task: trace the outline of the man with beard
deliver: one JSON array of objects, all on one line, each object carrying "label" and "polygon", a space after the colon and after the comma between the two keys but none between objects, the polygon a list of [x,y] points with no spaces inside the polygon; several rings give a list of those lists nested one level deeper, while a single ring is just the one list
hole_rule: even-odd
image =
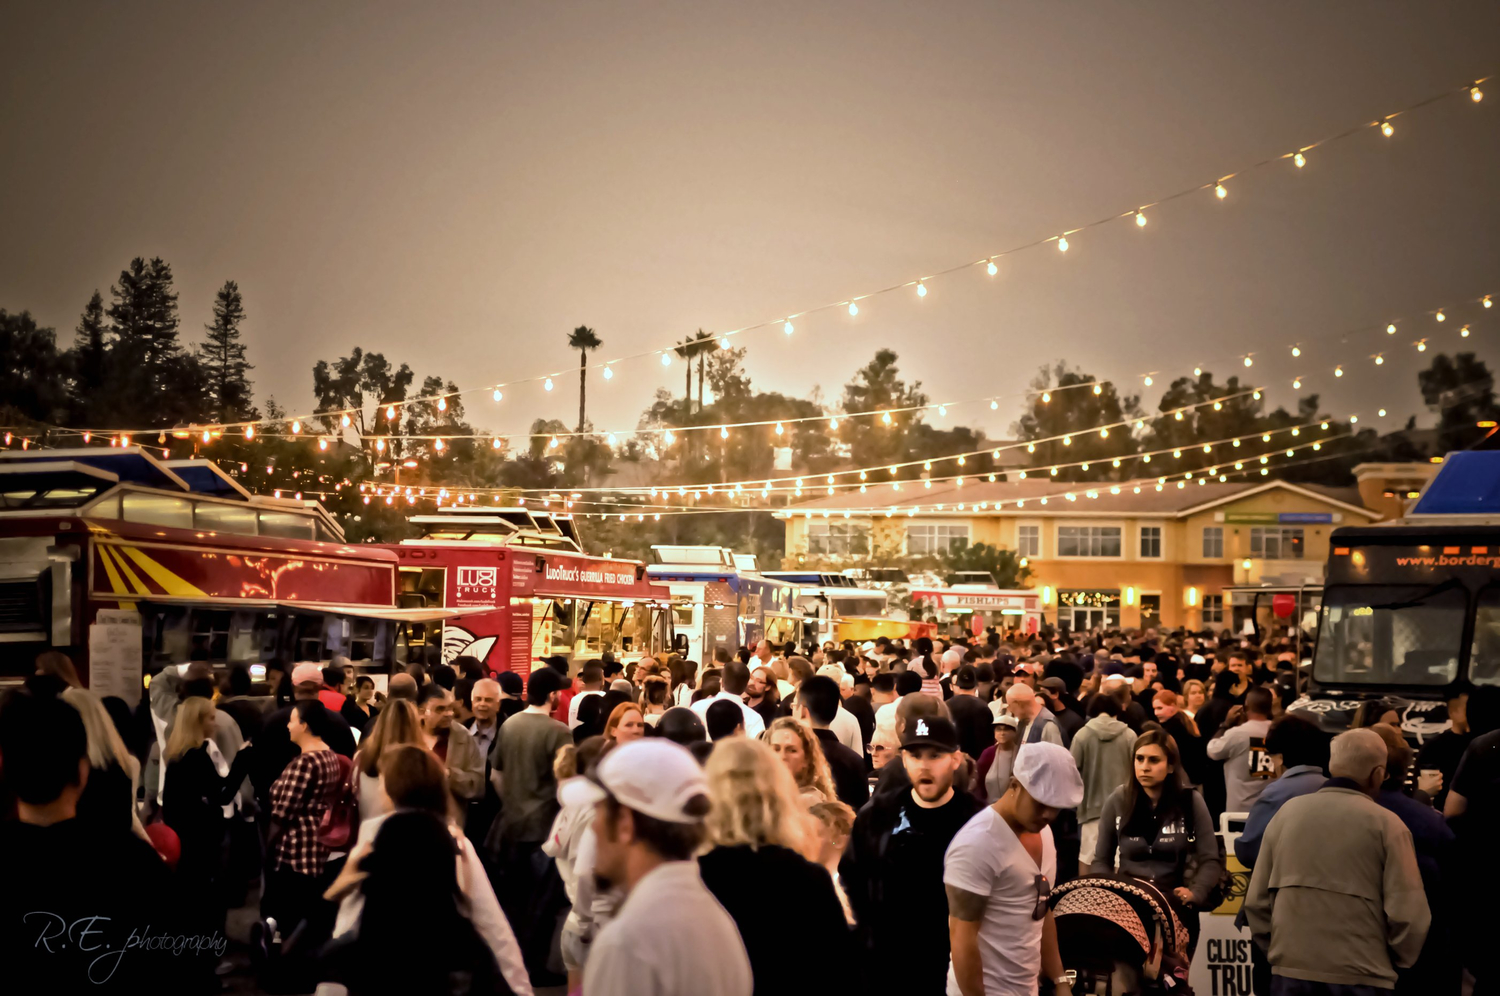
[{"label": "man with beard", "polygon": [[1062,810],[1076,808],[1082,799],[1083,781],[1067,748],[1044,741],[1024,744],[1018,752],[1011,781],[1003,797],[970,820],[954,838],[945,856],[943,878],[948,900],[951,956],[946,996],[1028,996],[1037,992],[1039,977],[1049,980],[1043,991],[1063,996],[1072,992],[1058,947],[1056,929],[1047,900],[1058,865],[1050,826]]},{"label": "man with beard", "polygon": [[969,793],[955,789],[954,778],[960,767],[958,733],[947,716],[913,718],[902,738],[901,760],[911,784],[876,795],[855,820],[847,851],[840,867],[840,881],[848,896],[872,972],[863,991],[878,993],[930,993],[940,991],[948,961],[947,904],[942,884],[943,857],[951,839],[980,807]]}]

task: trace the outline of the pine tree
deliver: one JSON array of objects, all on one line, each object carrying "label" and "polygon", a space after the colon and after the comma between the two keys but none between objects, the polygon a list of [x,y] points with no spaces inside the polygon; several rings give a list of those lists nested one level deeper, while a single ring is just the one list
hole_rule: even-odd
[{"label": "pine tree", "polygon": [[98,397],[104,386],[107,372],[107,352],[105,315],[101,294],[96,289],[82,313],[71,352],[70,361],[72,378],[70,388],[70,406],[75,424],[90,425],[95,419]]},{"label": "pine tree", "polygon": [[199,347],[201,360],[209,381],[212,406],[219,420],[226,423],[237,421],[251,414],[251,386],[246,375],[253,368],[246,360],[246,350],[240,339],[240,327],[245,318],[241,295],[236,282],[229,279],[217,293],[213,309],[213,321],[205,326],[208,340]]},{"label": "pine tree", "polygon": [[106,313],[111,321],[111,329],[125,353],[122,359],[140,364],[153,380],[158,380],[167,359],[177,353],[178,318],[177,313],[178,296],[172,289],[173,278],[170,266],[157,256],[148,261],[137,256],[121,274],[118,285],[110,288],[114,301]]}]

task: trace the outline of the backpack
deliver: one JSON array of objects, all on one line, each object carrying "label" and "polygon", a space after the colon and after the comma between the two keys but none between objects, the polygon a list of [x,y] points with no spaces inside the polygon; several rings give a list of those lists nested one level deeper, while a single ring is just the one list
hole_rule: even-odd
[{"label": "backpack", "polygon": [[341,778],[341,788],[320,819],[316,835],[319,843],[335,851],[346,850],[352,841],[355,829],[359,824],[357,778],[358,769],[349,758],[336,754]]}]

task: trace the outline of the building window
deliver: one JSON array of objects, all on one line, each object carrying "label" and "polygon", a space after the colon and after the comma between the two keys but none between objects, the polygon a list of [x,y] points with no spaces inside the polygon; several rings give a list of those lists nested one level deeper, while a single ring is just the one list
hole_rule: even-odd
[{"label": "building window", "polygon": [[1254,558],[1275,559],[1302,559],[1304,549],[1304,530],[1298,527],[1251,527],[1250,532],[1250,556]]},{"label": "building window", "polygon": [[1224,531],[1221,526],[1204,527],[1202,541],[1202,557],[1209,559],[1216,559],[1224,557]]},{"label": "building window", "polygon": [[835,556],[863,555],[869,553],[869,538],[870,528],[867,523],[822,521],[808,523],[808,553]]},{"label": "building window", "polygon": [[1202,598],[1202,623],[1223,623],[1223,594],[1212,595],[1206,594]]},{"label": "building window", "polygon": [[1118,557],[1122,556],[1121,528],[1117,526],[1092,526],[1058,525],[1057,555],[1061,557]]},{"label": "building window", "polygon": [[908,526],[906,532],[907,552],[908,556],[938,556],[959,551],[969,544],[969,525],[941,524],[914,524]]},{"label": "building window", "polygon": [[1017,548],[1019,556],[1030,558],[1039,558],[1041,554],[1041,525],[1019,525],[1017,529]]},{"label": "building window", "polygon": [[1147,559],[1157,559],[1162,557],[1162,526],[1141,526],[1140,531],[1140,557]]}]

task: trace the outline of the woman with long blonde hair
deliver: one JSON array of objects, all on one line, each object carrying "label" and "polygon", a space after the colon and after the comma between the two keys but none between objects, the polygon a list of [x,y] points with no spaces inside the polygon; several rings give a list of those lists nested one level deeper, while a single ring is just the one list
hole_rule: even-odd
[{"label": "woman with long blonde hair", "polygon": [[782,717],[773,723],[767,733],[767,741],[791,774],[806,805],[837,799],[832,783],[831,773],[820,744],[809,726],[791,717]]},{"label": "woman with long blonde hair", "polygon": [[140,763],[130,754],[102,702],[94,693],[80,687],[67,687],[60,697],[79,712],[84,724],[91,772],[77,805],[77,819],[95,822],[112,830],[121,829],[127,822],[142,840],[147,839],[135,805],[136,791],[139,785]]},{"label": "woman with long blonde hair", "polygon": [[379,762],[389,747],[407,744],[426,748],[426,744],[418,713],[413,703],[405,699],[389,700],[366,733],[353,759],[358,775],[359,816],[362,821],[376,817],[388,811],[379,787]]},{"label": "woman with long blonde hair", "polygon": [[[735,921],[750,957],[756,996],[837,992],[842,955],[849,935],[846,917],[829,873],[810,859],[820,849],[813,822],[785,763],[763,742],[737,737],[717,741],[706,765],[711,807],[705,823],[711,848],[699,857],[699,871],[705,885]],[[788,943],[785,925],[786,896],[796,896],[799,937],[820,939],[818,944]]]}]

